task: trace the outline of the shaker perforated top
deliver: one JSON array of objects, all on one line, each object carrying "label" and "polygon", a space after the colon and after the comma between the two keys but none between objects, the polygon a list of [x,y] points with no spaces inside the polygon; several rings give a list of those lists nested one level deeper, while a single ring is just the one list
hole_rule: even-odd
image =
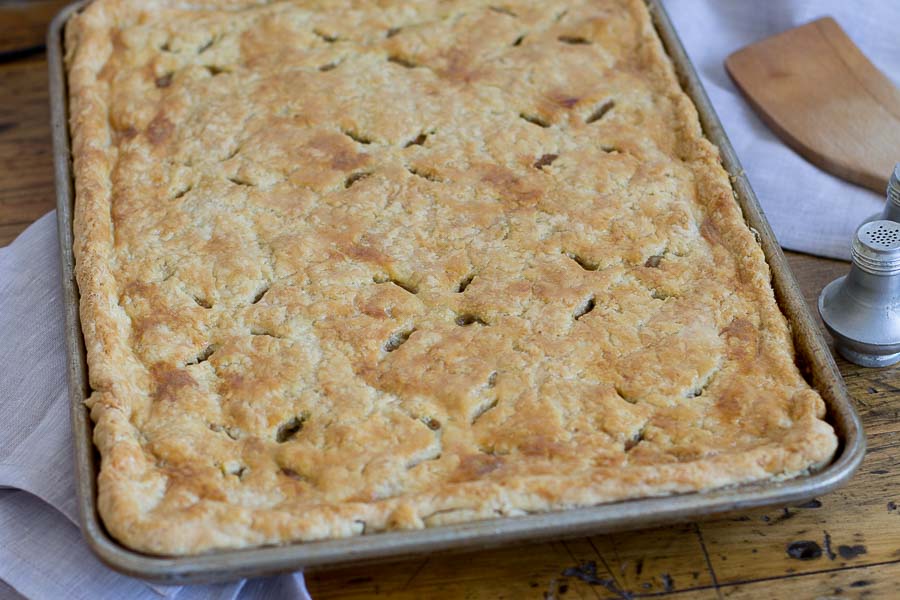
[{"label": "shaker perforated top", "polygon": [[886,220],[879,220],[864,224],[859,228],[851,245],[851,256],[855,264],[867,272],[879,274],[891,274],[900,271],[900,224]]}]

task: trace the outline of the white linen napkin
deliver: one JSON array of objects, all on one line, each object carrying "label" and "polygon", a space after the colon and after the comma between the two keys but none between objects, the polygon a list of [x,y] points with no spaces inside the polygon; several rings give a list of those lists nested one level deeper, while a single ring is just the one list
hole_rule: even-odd
[{"label": "white linen napkin", "polygon": [[[208,586],[159,587],[116,574],[98,562],[84,544],[76,526],[70,429],[64,367],[65,355],[55,216],[53,212],[37,221],[10,246],[0,249],[0,598],[13,591],[30,598],[218,598],[309,598],[300,574]],[[869,0],[848,3],[835,0],[664,0],[779,239],[786,248],[846,259],[850,237],[858,222],[881,209],[884,198],[819,171],[786,147],[760,122],[724,72],[723,60],[731,51],[766,36],[827,14],[833,15],[873,62],[897,82],[900,75],[900,49],[894,27],[900,20],[900,3]]]}]

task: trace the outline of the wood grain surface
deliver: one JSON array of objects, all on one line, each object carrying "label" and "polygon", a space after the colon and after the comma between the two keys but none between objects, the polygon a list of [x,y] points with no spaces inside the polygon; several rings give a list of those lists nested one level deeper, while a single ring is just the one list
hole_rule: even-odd
[{"label": "wood grain surface", "polygon": [[[315,600],[334,598],[450,599],[535,598],[636,598],[648,596],[685,599],[730,598],[900,598],[900,469],[897,464],[900,451],[900,369],[865,370],[839,359],[839,364],[865,424],[871,448],[861,470],[848,487],[805,505],[752,511],[728,518],[633,532],[507,547],[474,553],[428,557],[382,565],[309,573],[308,586]],[[9,243],[27,224],[54,207],[45,63],[40,55],[0,64],[0,246]],[[789,259],[811,305],[823,285],[848,269],[845,263],[789,253]]]},{"label": "wood grain surface", "polygon": [[866,57],[832,18],[826,17],[749,45],[729,56],[725,64],[729,74],[762,118],[787,144],[814,164],[844,179],[883,193],[895,163],[900,161],[900,91]]},{"label": "wood grain surface", "polygon": [[47,24],[60,9],[71,0],[0,0],[0,57],[8,59],[39,51],[43,48],[47,29]]}]

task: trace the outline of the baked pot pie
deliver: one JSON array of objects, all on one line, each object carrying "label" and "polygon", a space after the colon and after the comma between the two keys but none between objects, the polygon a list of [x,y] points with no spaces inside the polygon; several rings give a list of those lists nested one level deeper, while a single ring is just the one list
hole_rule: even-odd
[{"label": "baked pot pie", "polygon": [[175,555],[411,529],[792,477],[828,464],[838,444],[820,397],[799,373],[786,320],[775,302],[763,253],[743,220],[716,148],[704,138],[695,108],[683,91],[640,0],[510,1],[179,1],[95,0],[67,24],[66,46],[76,197],[74,231],[81,314],[92,392],[88,401],[101,460],[98,504],[104,523],[115,539],[140,552]]}]

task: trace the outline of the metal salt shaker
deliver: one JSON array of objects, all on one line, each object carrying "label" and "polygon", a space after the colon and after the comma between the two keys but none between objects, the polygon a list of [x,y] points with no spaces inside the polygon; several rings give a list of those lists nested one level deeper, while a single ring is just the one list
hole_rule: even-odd
[{"label": "metal salt shaker", "polygon": [[885,206],[881,214],[880,219],[884,220],[888,220],[900,223],[900,163],[897,163],[895,166],[887,188],[887,197]]},{"label": "metal salt shaker", "polygon": [[867,367],[889,366],[900,361],[900,162],[895,167],[887,189],[887,202],[879,219],[867,222],[859,227],[851,244],[852,265],[849,274],[832,282],[823,289],[818,300],[819,313],[835,341],[836,350],[849,361]]},{"label": "metal salt shaker", "polygon": [[819,313],[835,341],[836,350],[847,360],[866,367],[879,367],[888,366],[900,361],[900,225],[892,221],[880,220],[865,224],[858,229],[851,247],[852,266],[849,274],[830,283],[823,289],[818,302]]}]

